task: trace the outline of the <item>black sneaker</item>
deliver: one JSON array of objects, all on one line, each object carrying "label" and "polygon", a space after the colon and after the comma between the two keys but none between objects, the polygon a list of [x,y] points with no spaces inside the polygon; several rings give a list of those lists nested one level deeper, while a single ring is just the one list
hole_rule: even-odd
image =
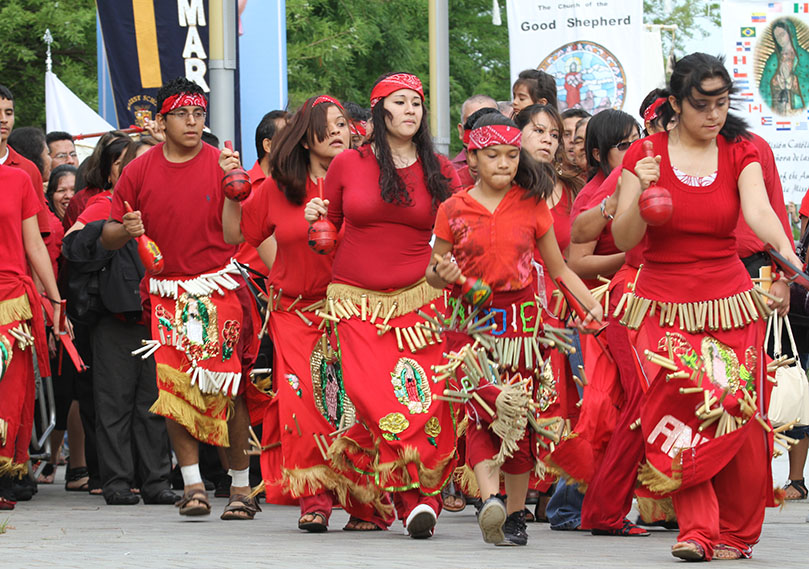
[{"label": "black sneaker", "polygon": [[521,510],[513,513],[507,517],[503,528],[505,539],[496,545],[507,546],[523,546],[527,545],[528,538],[527,533],[527,527],[525,519],[525,510]]},{"label": "black sneaker", "polygon": [[507,518],[507,513],[504,501],[505,496],[499,494],[491,496],[483,502],[481,508],[477,513],[478,523],[481,530],[484,542],[497,545],[505,539],[503,528],[505,522]]}]

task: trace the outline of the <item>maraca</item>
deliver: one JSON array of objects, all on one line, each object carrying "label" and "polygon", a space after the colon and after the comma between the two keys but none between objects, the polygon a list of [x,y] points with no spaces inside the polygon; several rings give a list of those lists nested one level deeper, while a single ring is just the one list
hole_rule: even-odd
[{"label": "maraca", "polygon": [[[462,275],[457,279],[457,284],[461,285],[463,299],[469,304],[475,307],[483,305],[486,301],[490,299],[492,292],[490,285],[478,278],[474,277],[467,277]],[[435,253],[434,258],[436,262],[440,262],[444,259]]]},{"label": "maraca", "polygon": [[[323,255],[328,254],[333,251],[336,246],[337,238],[337,231],[334,225],[329,221],[321,216],[319,219],[311,224],[308,230],[308,245],[316,252]],[[324,178],[317,178],[318,196],[322,201],[323,197],[323,190]]]},{"label": "maraca", "polygon": [[[164,267],[164,260],[161,252],[155,241],[144,234],[135,238],[138,244],[138,253],[142,263],[149,274],[154,275],[161,273]],[[125,201],[125,206],[128,212],[132,213],[134,209]]]},{"label": "maraca", "polygon": [[[582,322],[586,319],[590,312],[585,308],[583,306],[561,278],[556,278],[554,280],[558,288],[565,298],[570,308]],[[602,322],[594,319],[592,319],[585,328],[592,331],[599,331],[606,325]]]},{"label": "maraca", "polygon": [[[664,224],[671,218],[673,210],[672,198],[670,193],[667,189],[653,185],[642,192],[638,203],[641,217],[648,225],[657,226]],[[643,146],[647,157],[654,157],[653,145],[651,141],[644,141]]]},{"label": "maraca", "polygon": [[[240,202],[248,198],[251,192],[252,187],[248,173],[243,168],[236,168],[226,173],[222,180],[222,187],[224,195],[229,199]],[[231,141],[226,141],[224,144],[228,150],[233,150],[233,145]]]}]

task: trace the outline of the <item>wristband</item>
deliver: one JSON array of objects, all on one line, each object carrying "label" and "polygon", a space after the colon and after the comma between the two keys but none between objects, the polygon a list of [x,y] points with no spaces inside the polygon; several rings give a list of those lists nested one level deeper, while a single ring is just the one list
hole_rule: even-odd
[{"label": "wristband", "polygon": [[606,203],[610,196],[606,196],[602,201],[600,205],[600,210],[602,217],[608,220],[612,220],[614,219],[614,215],[607,214],[606,211]]}]

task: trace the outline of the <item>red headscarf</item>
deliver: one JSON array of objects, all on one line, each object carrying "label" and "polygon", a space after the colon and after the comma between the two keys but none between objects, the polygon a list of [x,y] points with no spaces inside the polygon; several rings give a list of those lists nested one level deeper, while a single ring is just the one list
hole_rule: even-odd
[{"label": "red headscarf", "polygon": [[416,91],[423,101],[424,95],[422,83],[418,77],[414,75],[406,73],[397,73],[384,78],[375,85],[371,93],[370,102],[372,110],[377,103],[392,93],[401,89],[410,89]]},{"label": "red headscarf", "polygon": [[336,99],[328,95],[320,95],[312,102],[312,108],[320,104],[329,103],[334,104],[342,110],[343,108],[342,104]]},{"label": "red headscarf", "polygon": [[183,92],[169,97],[165,99],[159,113],[164,115],[178,108],[186,106],[198,106],[205,110],[207,109],[207,101],[204,95],[200,94],[195,94]]},{"label": "red headscarf", "polygon": [[498,145],[508,145],[517,147],[521,147],[521,132],[518,128],[505,125],[488,125],[472,129],[469,134],[468,150],[476,150]]}]

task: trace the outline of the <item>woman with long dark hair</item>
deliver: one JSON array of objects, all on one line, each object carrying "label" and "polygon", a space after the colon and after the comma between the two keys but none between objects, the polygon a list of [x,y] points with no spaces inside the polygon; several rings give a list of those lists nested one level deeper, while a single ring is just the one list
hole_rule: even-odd
[{"label": "woman with long dark hair", "polygon": [[325,309],[326,288],[331,278],[333,253],[318,254],[308,246],[307,225],[302,215],[305,203],[318,195],[318,180],[323,180],[332,161],[350,146],[349,124],[341,103],[327,95],[320,95],[307,100],[273,142],[269,164],[269,177],[242,205],[227,199],[223,216],[226,241],[234,243],[245,241],[258,248],[265,239],[273,235],[278,245],[274,258],[261,257],[270,269],[268,323],[275,350],[274,367],[276,398],[266,413],[263,428],[262,473],[269,502],[283,502],[292,498],[300,503],[299,529],[314,533],[326,531],[334,503],[341,503],[352,515],[346,530],[376,530],[375,522],[385,526],[384,518],[374,518],[373,492],[358,486],[332,469],[321,448],[322,440],[354,421],[353,405],[346,395],[336,348],[328,342],[320,324],[325,324],[318,309]]},{"label": "woman with long dark hair", "polygon": [[332,338],[343,368],[345,391],[356,407],[358,424],[331,444],[329,452],[338,464],[367,473],[380,490],[394,492],[394,506],[411,538],[430,538],[442,505],[440,492],[455,467],[455,413],[448,402],[439,400],[445,383],[430,380],[431,365],[441,362],[442,343],[427,341],[418,325],[426,323],[417,311],[444,307],[443,295],[425,282],[424,271],[431,259],[430,239],[438,205],[461,185],[450,162],[434,153],[429,131],[421,81],[410,73],[396,73],[381,76],[370,93],[374,129],[369,145],[343,153],[332,162],[326,180],[326,200],[314,199],[306,205],[306,220],[313,223],[322,214],[345,232],[333,263],[333,281],[328,290],[330,317],[338,322]]},{"label": "woman with long dark hair", "polygon": [[[669,82],[668,102],[660,108],[665,125],[676,115],[678,124],[670,131],[657,133],[632,146],[624,158],[621,189],[613,232],[617,246],[627,251],[645,239],[644,264],[637,277],[623,319],[642,365],[645,391],[640,414],[646,458],[638,479],[651,490],[671,494],[681,532],[671,554],[685,560],[736,559],[749,556],[760,535],[765,506],[774,502],[769,464],[772,454],[771,429],[765,417],[770,390],[763,347],[764,321],[770,310],[738,257],[734,235],[740,211],[757,236],[799,267],[799,262],[767,198],[758,153],[747,137],[746,123],[728,112],[735,88],[722,59],[697,52],[678,61]],[[650,185],[658,184],[670,191],[674,214],[661,225],[649,225],[642,216],[639,202]],[[645,157],[644,145],[651,142],[654,157]]]}]

